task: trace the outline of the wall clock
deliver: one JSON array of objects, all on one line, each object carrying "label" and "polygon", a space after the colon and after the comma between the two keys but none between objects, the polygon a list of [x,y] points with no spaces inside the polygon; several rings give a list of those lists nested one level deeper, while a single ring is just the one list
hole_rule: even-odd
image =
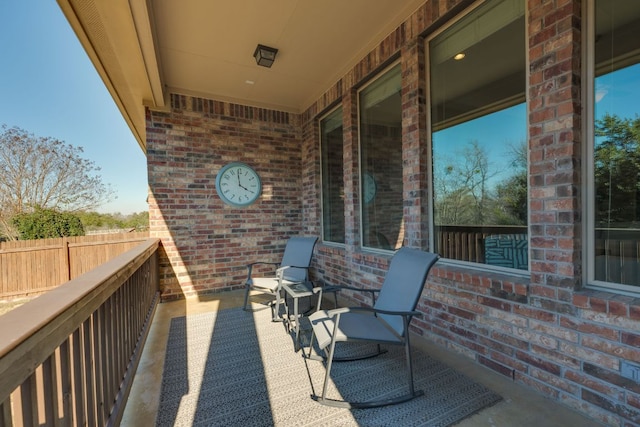
[{"label": "wall clock", "polygon": [[377,192],[377,185],[375,180],[372,174],[365,172],[363,176],[363,196],[365,204],[371,203],[375,197]]},{"label": "wall clock", "polygon": [[239,162],[232,162],[222,167],[218,173],[216,179],[216,190],[220,198],[226,203],[233,206],[240,207],[248,206],[256,201],[260,195],[262,186],[260,178],[257,172],[251,167],[246,164]]}]

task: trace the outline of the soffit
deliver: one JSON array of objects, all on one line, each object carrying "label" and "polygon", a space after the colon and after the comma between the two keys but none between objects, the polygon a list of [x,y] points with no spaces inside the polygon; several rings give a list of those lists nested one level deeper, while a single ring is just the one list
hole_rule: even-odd
[{"label": "soffit", "polygon": [[[61,8],[143,149],[145,145],[145,126],[144,107],[165,108],[168,92],[174,92],[297,113],[305,110],[418,8],[425,0],[326,0],[320,1],[298,0],[179,0],[57,0]],[[280,49],[271,69],[257,66],[252,55],[258,43]]]}]

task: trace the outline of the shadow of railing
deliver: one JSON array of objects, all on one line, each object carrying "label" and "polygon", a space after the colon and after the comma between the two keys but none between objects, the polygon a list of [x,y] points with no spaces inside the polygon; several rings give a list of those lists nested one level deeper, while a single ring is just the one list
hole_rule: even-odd
[{"label": "shadow of railing", "polygon": [[158,239],[148,239],[129,251],[0,317],[0,425],[117,425],[122,415],[137,365],[158,300]]},{"label": "shadow of railing", "polygon": [[269,399],[264,399],[269,393],[264,365],[273,362],[262,358],[260,351],[260,342],[255,322],[254,313],[237,308],[226,308],[222,297],[216,310],[172,318],[169,327],[161,392],[156,425],[161,426],[173,426],[179,421],[202,425],[254,425],[256,414],[262,416],[258,425],[273,425],[272,412]]}]

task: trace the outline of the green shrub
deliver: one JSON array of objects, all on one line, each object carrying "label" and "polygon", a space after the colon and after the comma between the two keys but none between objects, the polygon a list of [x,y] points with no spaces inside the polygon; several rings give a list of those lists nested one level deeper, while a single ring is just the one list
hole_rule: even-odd
[{"label": "green shrub", "polygon": [[85,233],[84,228],[80,219],[77,215],[69,212],[60,212],[50,209],[36,208],[34,212],[16,215],[13,219],[13,224],[16,228],[19,234],[20,240],[28,240],[48,238],[76,236],[83,236]]}]

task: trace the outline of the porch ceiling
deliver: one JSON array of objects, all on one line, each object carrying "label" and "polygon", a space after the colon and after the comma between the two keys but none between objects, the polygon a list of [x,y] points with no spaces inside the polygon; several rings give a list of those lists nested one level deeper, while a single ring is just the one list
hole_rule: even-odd
[{"label": "porch ceiling", "polygon": [[[145,124],[144,105],[158,110],[166,108],[168,92],[174,92],[298,113],[303,111],[421,5],[425,0],[326,0],[320,1],[298,0],[179,0],[58,0],[58,3],[141,146],[145,150]],[[258,43],[280,49],[271,69],[257,66],[252,55]]]}]

